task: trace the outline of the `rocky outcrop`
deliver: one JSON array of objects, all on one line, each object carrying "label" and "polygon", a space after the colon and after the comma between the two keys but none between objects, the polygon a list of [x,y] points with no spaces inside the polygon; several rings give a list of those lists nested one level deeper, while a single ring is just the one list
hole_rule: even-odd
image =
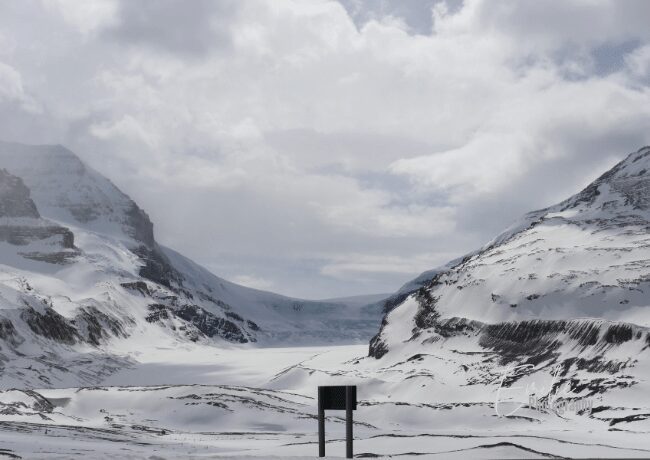
[{"label": "rocky outcrop", "polygon": [[[163,252],[155,245],[152,247],[142,245],[133,249],[134,253],[139,256],[143,263],[138,274],[142,277],[171,289],[182,290],[183,277],[171,264]],[[192,297],[190,293],[187,297]]]},{"label": "rocky outcrop", "polygon": [[0,339],[9,345],[15,347],[25,340],[18,334],[14,325],[9,319],[5,318],[0,318]]},{"label": "rocky outcrop", "polygon": [[10,174],[4,169],[0,169],[0,217],[16,217],[39,218],[40,216],[34,203],[30,197],[30,192],[21,179]]},{"label": "rocky outcrop", "polygon": [[[30,196],[30,191],[21,178],[17,177],[2,169],[0,173],[0,240],[15,246],[25,246],[26,248],[18,253],[25,258],[53,264],[64,264],[69,262],[78,255],[78,251],[74,244],[74,234],[68,229],[41,218],[36,206]],[[30,250],[29,245],[35,243],[42,243],[37,250]]]},{"label": "rocky outcrop", "polygon": [[147,214],[132,201],[126,212],[126,216],[125,225],[130,236],[136,240],[142,242],[149,248],[153,248],[155,244],[153,224]]},{"label": "rocky outcrop", "polygon": [[74,242],[74,235],[69,229],[62,227],[51,225],[42,226],[40,225],[0,225],[0,241],[5,241],[12,245],[25,246],[31,243],[52,238],[63,248],[70,249],[75,249]]},{"label": "rocky outcrop", "polygon": [[191,323],[200,331],[208,337],[213,337],[217,336],[233,342],[246,343],[250,341],[243,331],[234,322],[214,315],[202,308],[195,305],[185,305],[175,312],[177,316]]},{"label": "rocky outcrop", "polygon": [[63,344],[72,345],[78,341],[80,337],[75,327],[69,323],[66,319],[51,308],[47,307],[41,312],[31,308],[26,308],[21,314],[21,318],[29,327],[34,333],[42,337],[50,339]]},{"label": "rocky outcrop", "polygon": [[[162,304],[152,304],[148,306],[149,312],[145,320],[151,323],[156,323],[180,330],[195,342],[200,336],[211,338],[221,338],[231,342],[242,343],[254,342],[257,340],[243,328],[231,320],[217,316],[196,305],[183,305],[178,308]],[[248,320],[247,324],[250,330],[260,330],[255,323]],[[178,327],[169,321],[175,318],[182,320],[183,325]],[[243,325],[243,317],[232,318]]]},{"label": "rocky outcrop", "polygon": [[43,413],[48,414],[52,412],[54,408],[52,403],[40,394],[32,390],[26,390],[13,389],[0,392],[0,414],[9,415],[14,415],[26,413]]},{"label": "rocky outcrop", "polygon": [[71,323],[76,327],[79,336],[85,341],[95,346],[99,345],[104,341],[114,337],[128,337],[125,328],[125,324],[116,318],[108,315],[93,306],[90,306],[82,308]]}]

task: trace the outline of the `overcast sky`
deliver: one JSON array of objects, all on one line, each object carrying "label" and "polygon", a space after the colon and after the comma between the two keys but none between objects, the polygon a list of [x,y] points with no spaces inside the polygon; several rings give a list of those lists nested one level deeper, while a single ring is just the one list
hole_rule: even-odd
[{"label": "overcast sky", "polygon": [[11,141],[64,144],[122,188],[151,215],[159,241],[186,254],[219,275],[243,284],[309,299],[392,291],[414,276],[484,244],[525,211],[547,206],[576,192],[626,154],[650,143],[650,1],[509,1],[347,0],[337,1],[277,0],[121,0],[0,1],[0,139]]}]

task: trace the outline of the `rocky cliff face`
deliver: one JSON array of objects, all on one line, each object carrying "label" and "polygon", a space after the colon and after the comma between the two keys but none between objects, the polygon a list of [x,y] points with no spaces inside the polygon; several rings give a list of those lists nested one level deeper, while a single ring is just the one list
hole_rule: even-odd
[{"label": "rocky cliff face", "polygon": [[0,173],[0,242],[5,242],[13,246],[21,247],[17,254],[25,258],[44,261],[52,263],[65,263],[77,255],[73,233],[68,229],[41,218],[36,206],[30,196],[30,192],[21,179],[1,168]]},{"label": "rocky cliff face", "polygon": [[30,199],[30,192],[21,179],[8,173],[5,169],[0,169],[0,217],[6,217],[11,218],[16,217],[39,218],[40,216],[33,201]]}]

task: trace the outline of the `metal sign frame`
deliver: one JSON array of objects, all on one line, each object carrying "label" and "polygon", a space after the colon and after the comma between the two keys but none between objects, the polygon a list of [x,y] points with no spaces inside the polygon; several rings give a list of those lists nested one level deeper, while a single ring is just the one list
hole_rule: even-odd
[{"label": "metal sign frame", "polygon": [[318,420],[319,442],[319,457],[325,457],[325,410],[346,410],[346,458],[353,458],[353,412],[357,407],[357,386],[318,386]]}]

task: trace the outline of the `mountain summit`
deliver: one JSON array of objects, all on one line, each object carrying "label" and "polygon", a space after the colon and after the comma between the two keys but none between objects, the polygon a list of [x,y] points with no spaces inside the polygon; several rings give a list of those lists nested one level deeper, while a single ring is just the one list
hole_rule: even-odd
[{"label": "mountain summit", "polygon": [[489,322],[529,319],[565,319],[589,317],[628,321],[650,326],[650,314],[644,308],[650,304],[648,270],[650,266],[650,147],[645,147],[629,156],[577,194],[554,206],[529,213],[482,248],[436,271],[426,280],[413,285],[413,291],[421,286],[436,300],[436,310],[443,317],[461,316],[469,319]]}]

